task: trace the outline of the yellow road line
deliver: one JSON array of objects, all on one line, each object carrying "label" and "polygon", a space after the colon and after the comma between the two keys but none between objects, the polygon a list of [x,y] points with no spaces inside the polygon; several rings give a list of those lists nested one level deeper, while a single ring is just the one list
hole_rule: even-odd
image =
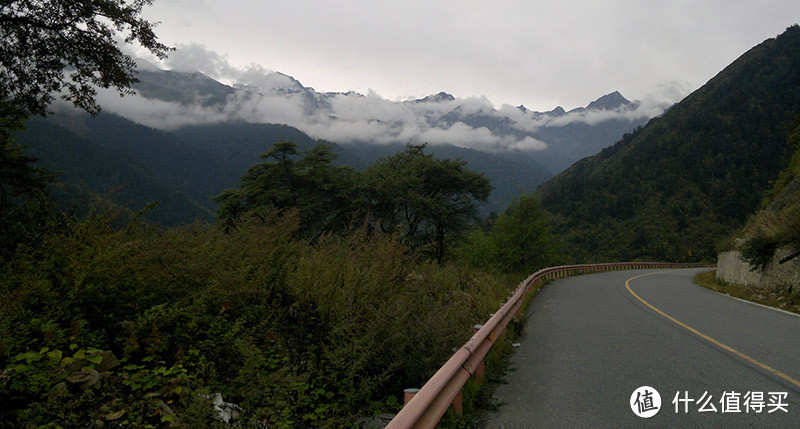
[{"label": "yellow road line", "polygon": [[632,290],[630,286],[630,281],[648,275],[663,273],[664,272],[653,272],[642,274],[628,279],[625,283],[627,290],[636,298],[648,307],[676,324],[719,347],[732,353],[749,362],[762,368],[787,381],[799,387],[800,387],[800,381],[799,381],[784,373],[767,365],[762,363],[751,357],[725,344],[720,342],[709,336],[676,319],[652,305],[643,299]]}]

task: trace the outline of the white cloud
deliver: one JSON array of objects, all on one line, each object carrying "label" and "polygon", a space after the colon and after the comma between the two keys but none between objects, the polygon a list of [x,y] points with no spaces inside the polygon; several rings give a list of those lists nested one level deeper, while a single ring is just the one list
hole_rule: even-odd
[{"label": "white cloud", "polygon": [[[180,104],[145,98],[140,96],[120,98],[112,91],[99,91],[99,101],[104,108],[142,124],[162,129],[172,129],[186,125],[230,121],[243,121],[253,123],[280,123],[295,127],[311,136],[339,143],[366,142],[376,144],[399,143],[414,143],[445,144],[491,151],[512,150],[544,150],[548,144],[534,137],[538,129],[547,126],[560,126],[577,122],[593,125],[603,121],[622,118],[630,120],[655,116],[663,111],[665,98],[675,97],[686,88],[673,82],[660,86],[657,91],[638,104],[613,110],[596,110],[572,112],[562,116],[551,116],[506,105],[495,108],[486,97],[444,98],[437,102],[396,101],[387,99],[370,90],[364,95],[353,93],[321,94],[306,88],[290,77],[253,64],[243,67],[232,66],[226,56],[217,54],[202,45],[180,45],[167,62],[175,71],[200,71],[216,79],[243,86],[232,94],[223,105]],[[469,126],[470,117],[480,126]]]},{"label": "white cloud", "polygon": [[529,136],[526,136],[523,140],[509,147],[510,149],[525,150],[532,150],[537,151],[546,149],[547,147],[546,143]]},{"label": "white cloud", "polygon": [[168,57],[164,62],[166,66],[173,70],[183,72],[190,72],[199,71],[215,79],[228,79],[237,75],[240,71],[232,67],[229,63],[226,57],[208,49],[204,45],[194,43],[178,45],[175,50]]},{"label": "white cloud", "polygon": [[120,97],[118,93],[108,89],[100,89],[96,99],[103,109],[127,118],[138,123],[160,129],[173,129],[183,126],[219,122],[229,120],[230,116],[223,112],[197,105],[188,105],[145,98],[140,96],[130,96]]},{"label": "white cloud", "polygon": [[366,92],[370,87],[392,100],[412,94],[422,96],[444,90],[461,95],[484,94],[494,101],[549,111],[559,103],[569,109],[583,104],[596,94],[617,90],[634,98],[641,99],[660,82],[673,79],[689,82],[691,90],[699,87],[742,53],[767,38],[777,35],[800,17],[800,2],[793,0],[772,0],[760,3],[751,0],[650,2],[627,0],[556,2],[528,2],[516,0],[450,2],[438,0],[419,2],[381,1],[377,2],[306,0],[302,1],[256,2],[249,0],[206,1],[191,0],[159,0],[142,12],[147,19],[162,22],[155,31],[168,45],[196,42],[227,55],[228,62],[240,68],[255,62],[290,74],[308,85],[329,90]]}]

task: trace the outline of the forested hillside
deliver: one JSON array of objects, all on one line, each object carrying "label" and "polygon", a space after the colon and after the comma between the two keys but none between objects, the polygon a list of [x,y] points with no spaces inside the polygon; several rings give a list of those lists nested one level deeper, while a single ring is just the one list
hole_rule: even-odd
[{"label": "forested hillside", "polygon": [[599,154],[581,161],[539,188],[538,193],[545,207],[559,218],[558,232],[563,236],[572,259],[578,261],[643,258],[674,261],[715,259],[715,243],[737,227],[757,208],[763,193],[788,162],[791,151],[787,138],[792,122],[800,112],[800,27],[792,26],[777,38],[767,40],[747,52],[703,86],[663,115]]},{"label": "forested hillside", "polygon": [[762,202],[762,208],[749,219],[747,225],[733,237],[728,243],[731,248],[740,248],[744,257],[753,267],[759,267],[763,272],[772,261],[779,249],[789,253],[778,259],[780,265],[800,256],[800,117],[794,125],[796,125],[788,140],[794,151],[788,166],[778,177],[773,186],[766,194]]},{"label": "forested hillside", "polygon": [[[318,93],[285,74],[249,67],[264,79],[261,86],[226,86],[202,74],[143,70],[138,103],[129,104],[141,120],[99,112],[108,94],[133,95],[137,62],[125,52],[144,50],[162,61],[175,51],[160,42],[141,12],[150,0],[8,0],[0,9],[0,268],[0,428],[223,427],[286,428],[366,427],[372,416],[399,411],[403,389],[423,385],[521,280],[539,269],[563,263],[562,240],[576,261],[647,258],[676,261],[714,258],[714,242],[744,221],[785,164],[798,137],[786,138],[800,111],[800,26],[757,46],[672,110],[592,158],[585,159],[542,187],[538,196],[527,192],[551,174],[535,158],[551,143],[538,141],[534,129],[547,127],[573,143],[569,151],[552,150],[550,159],[577,157],[605,139],[656,111],[612,93],[581,109],[537,112],[444,94],[400,103],[353,93]],[[264,124],[264,113],[310,125],[346,125],[340,145],[319,141],[293,126]],[[512,338],[501,335],[485,360],[487,380],[502,372],[501,354],[513,348]],[[466,418],[453,416],[450,427],[472,427],[470,413],[480,393],[472,382],[461,392]],[[796,222],[779,239],[797,239]],[[361,152],[355,141],[376,143]],[[554,232],[549,211],[554,213],[560,229]]]},{"label": "forested hillside", "polygon": [[[19,142],[29,147],[26,152],[40,159],[40,165],[62,173],[55,200],[63,207],[75,207],[82,212],[87,211],[87,202],[113,188],[120,191],[110,195],[112,201],[139,211],[148,201],[158,201],[160,205],[147,214],[147,219],[169,226],[190,223],[196,219],[209,220],[216,207],[211,198],[227,188],[235,186],[248,168],[259,162],[259,156],[271,149],[276,142],[292,141],[301,149],[308,149],[320,143],[326,144],[336,156],[336,164],[364,170],[380,157],[404,151],[405,144],[382,145],[344,146],[314,139],[293,127],[275,124],[224,123],[192,125],[169,131],[161,131],[138,124],[115,114],[102,113],[94,117],[78,111],[62,111],[46,119],[37,119],[26,124],[27,129],[16,136]],[[469,167],[490,177],[495,190],[480,209],[483,214],[501,211],[522,192],[530,192],[553,175],[524,152],[494,154],[448,145],[428,146],[428,151],[442,158],[463,159]],[[68,151],[54,142],[67,141],[72,150]]]},{"label": "forested hillside", "polygon": [[[191,222],[197,219],[209,222],[214,219],[213,210],[209,208],[210,204],[202,205],[192,198],[191,187],[176,186],[181,181],[176,181],[174,173],[169,176],[156,174],[160,171],[149,167],[147,159],[138,159],[124,148],[118,148],[108,144],[109,140],[85,138],[38,117],[28,123],[23,140],[29,146],[26,152],[38,158],[38,164],[57,174],[57,181],[49,190],[51,199],[62,209],[85,215],[101,198],[132,211],[142,210],[150,201],[159,203],[147,216],[149,220],[164,225],[174,225]],[[163,153],[169,151],[168,146],[156,151],[151,141],[145,140],[131,147],[136,150],[152,150],[152,162],[163,161]],[[214,176],[218,171],[209,163],[206,176]],[[166,173],[175,171],[170,169],[160,172]],[[186,164],[191,164],[192,158],[186,160]]]},{"label": "forested hillside", "polygon": [[[53,141],[78,137],[86,152],[96,151],[120,154],[140,166],[140,174],[158,182],[161,186],[184,196],[208,212],[213,212],[215,206],[210,199],[224,189],[236,185],[245,170],[259,161],[259,155],[269,150],[274,142],[290,139],[302,148],[309,148],[319,143],[296,129],[285,125],[251,124],[216,124],[185,127],[175,132],[165,132],[137,124],[117,115],[102,113],[95,117],[78,111],[65,111],[46,119],[27,123],[27,130],[19,135],[19,141],[29,146],[31,151],[49,168],[66,172],[61,181],[68,184],[72,181],[71,171],[75,166],[58,154],[40,146],[41,142],[35,137],[44,133]],[[193,221],[197,215],[190,211],[161,207],[152,212],[150,220],[170,219],[166,225],[186,224]],[[107,167],[91,156],[82,157],[81,168],[88,173],[98,173]],[[349,163],[360,163],[358,159],[337,145],[328,143],[339,158]],[[142,177],[127,175],[123,184],[135,187]],[[160,196],[141,194],[140,199],[164,202]],[[161,214],[166,210],[170,210],[170,214]]]}]

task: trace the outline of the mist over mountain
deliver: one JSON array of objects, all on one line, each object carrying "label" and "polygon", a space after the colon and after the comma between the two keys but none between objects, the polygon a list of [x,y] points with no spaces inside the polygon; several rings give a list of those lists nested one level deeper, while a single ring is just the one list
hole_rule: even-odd
[{"label": "mist over mountain", "polygon": [[595,153],[662,112],[670,104],[662,101],[631,102],[615,91],[589,103],[586,107],[566,111],[560,106],[548,112],[535,112],[521,106],[503,105],[497,108],[485,97],[462,98],[443,92],[416,99],[400,101],[387,100],[374,93],[362,94],[354,92],[318,92],[288,75],[255,66],[239,69],[233,67],[223,58],[198,46],[180,46],[168,64],[173,70],[163,70],[143,60],[139,61],[139,82],[135,86],[139,95],[122,99],[112,94],[101,94],[101,103],[105,109],[141,124],[164,130],[172,130],[188,125],[232,122],[285,124],[297,128],[312,137],[347,146],[409,144],[448,145],[492,153],[522,151],[554,173],[562,170],[577,160]]},{"label": "mist over mountain", "polygon": [[[296,143],[299,149],[304,150],[321,143],[329,146],[337,157],[336,164],[364,169],[379,159],[405,150],[404,144],[365,145],[356,153],[341,145],[314,139],[293,127],[277,124],[256,124],[233,122],[187,125],[175,130],[159,130],[135,123],[118,115],[104,112],[95,117],[72,109],[64,109],[45,119],[38,119],[27,124],[26,130],[18,135],[18,140],[29,147],[28,152],[40,159],[40,165],[61,173],[59,185],[53,190],[54,198],[62,207],[84,211],[97,196],[106,194],[116,204],[138,211],[152,200],[160,203],[146,217],[164,225],[186,224],[196,219],[211,220],[216,206],[210,199],[226,189],[238,187],[241,176],[252,166],[262,161],[260,155],[270,150],[274,143],[288,140]],[[495,189],[481,210],[484,215],[501,211],[521,192],[530,192],[553,175],[524,153],[490,153],[448,145],[428,146],[426,151],[442,158],[462,158],[469,168],[487,175]]]},{"label": "mist over mountain", "polygon": [[[321,142],[332,146],[338,164],[363,169],[381,158],[404,150],[407,144],[428,144],[427,151],[439,157],[463,159],[472,170],[488,175],[495,189],[481,211],[485,214],[502,211],[521,192],[529,192],[577,160],[595,153],[665,110],[665,103],[629,101],[616,90],[582,107],[567,111],[559,106],[548,112],[531,111],[524,106],[495,106],[485,98],[459,98],[444,91],[420,98],[392,102],[376,94],[318,92],[286,74],[254,66],[242,69],[232,67],[222,58],[195,46],[190,49],[195,57],[186,59],[186,49],[176,51],[174,68],[167,71],[143,60],[138,60],[137,96],[121,98],[111,91],[100,91],[99,100],[105,112],[94,119],[64,104],[53,105],[56,115],[31,125],[31,131],[20,136],[47,166],[64,172],[64,199],[88,200],[87,195],[103,193],[107,187],[137,183],[116,203],[138,209],[149,199],[164,201],[170,191],[182,204],[164,204],[154,211],[154,219],[166,224],[186,223],[198,218],[207,219],[215,207],[210,198],[225,189],[237,186],[240,177],[276,142],[289,139],[304,149]],[[46,142],[62,138],[72,141],[84,155],[98,149],[115,155],[112,163],[127,173],[110,178],[105,167],[93,164],[99,157],[86,157],[88,164],[76,170],[74,162],[66,162]],[[150,189],[137,185],[151,182]],[[48,135],[48,141],[35,136]]]}]

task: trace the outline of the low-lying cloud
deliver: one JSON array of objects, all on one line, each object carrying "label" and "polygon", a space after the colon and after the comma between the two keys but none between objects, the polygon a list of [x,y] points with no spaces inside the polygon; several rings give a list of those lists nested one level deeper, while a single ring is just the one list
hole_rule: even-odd
[{"label": "low-lying cloud", "polygon": [[[546,149],[548,145],[534,136],[543,127],[564,126],[573,123],[596,124],[605,121],[622,119],[632,121],[661,114],[665,108],[664,94],[657,94],[640,102],[610,110],[578,110],[559,115],[533,112],[507,105],[495,108],[487,98],[455,98],[445,95],[424,102],[388,100],[373,92],[364,95],[353,93],[319,93],[303,86],[291,77],[255,65],[239,68],[232,66],[225,57],[198,45],[182,45],[173,53],[164,65],[176,72],[200,72],[216,80],[235,86],[236,90],[229,95],[224,103],[204,104],[198,99],[179,102],[166,101],[138,96],[121,98],[112,91],[99,91],[98,101],[105,109],[145,125],[160,129],[173,129],[188,125],[234,121],[257,123],[277,123],[290,125],[314,137],[342,144],[357,142],[378,144],[399,143],[414,143],[445,144],[491,151],[512,150],[536,151]],[[663,87],[661,92],[668,92],[671,88]]]}]

